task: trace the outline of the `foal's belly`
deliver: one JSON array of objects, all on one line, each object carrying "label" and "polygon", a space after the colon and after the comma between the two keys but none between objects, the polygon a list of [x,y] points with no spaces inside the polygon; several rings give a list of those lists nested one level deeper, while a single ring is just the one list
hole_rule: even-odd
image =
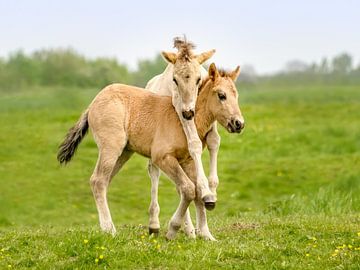
[{"label": "foal's belly", "polygon": [[129,150],[137,153],[145,157],[149,158],[151,157],[151,153],[150,146],[138,141],[132,141],[131,138],[130,138],[126,147]]}]

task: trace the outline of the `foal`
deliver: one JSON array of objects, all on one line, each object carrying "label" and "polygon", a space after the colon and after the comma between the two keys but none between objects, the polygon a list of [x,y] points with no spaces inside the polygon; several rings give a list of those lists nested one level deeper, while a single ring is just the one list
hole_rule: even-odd
[{"label": "foal", "polygon": [[[99,150],[98,160],[90,182],[98,211],[101,229],[114,234],[116,231],[111,216],[107,201],[107,188],[112,178],[130,158],[134,152],[152,159],[152,162],[174,181],[180,194],[180,204],[169,222],[168,231],[166,236],[169,240],[174,238],[182,223],[186,211],[191,201],[195,200],[198,217],[199,235],[210,240],[214,239],[209,231],[206,219],[206,213],[203,200],[196,192],[194,174],[194,163],[188,151],[187,142],[177,115],[172,106],[170,97],[159,96],[137,87],[119,84],[113,84],[106,87],[98,94],[73,128],[70,129],[59,150],[58,159],[60,163],[66,163],[70,161],[78,145],[90,127]],[[197,112],[195,120],[199,137],[203,141],[215,119],[230,132],[240,132],[243,127],[241,124],[243,119],[237,102],[238,95],[233,81],[239,74],[239,67],[231,73],[219,73],[213,63],[209,69],[209,77],[203,84],[196,105]]]},{"label": "foal", "polygon": [[[187,113],[184,108],[195,107],[193,105],[188,106],[187,103],[195,103],[198,91],[203,79],[207,78],[208,72],[201,64],[213,55],[215,50],[208,51],[196,56],[192,52],[194,45],[185,38],[177,38],[174,39],[174,47],[179,51],[176,53],[162,52],[163,57],[168,63],[166,69],[160,74],[152,78],[147,84],[145,88],[156,94],[172,97],[172,103],[177,113],[187,139],[189,151],[192,158],[196,161],[195,166],[197,173],[197,184],[198,192],[207,198],[205,206],[210,210],[215,206],[216,196],[216,189],[218,185],[217,162],[217,156],[220,143],[220,137],[217,131],[217,126],[215,121],[206,137],[206,145],[210,154],[210,174],[207,182],[201,161],[202,143],[197,133],[194,120],[190,118],[191,114]],[[148,172],[151,179],[151,202],[149,208],[149,233],[158,233],[160,225],[159,220],[160,207],[157,199],[160,169],[149,160],[148,168]],[[188,210],[185,215],[184,224],[184,233],[191,237],[195,237],[195,230]]]},{"label": "foal", "polygon": [[[216,201],[216,196],[215,192],[218,181],[216,167],[217,152],[220,144],[220,138],[217,132],[215,122],[214,127],[207,137],[207,144],[210,150],[211,167],[209,181],[206,177],[201,159],[202,147],[202,143],[197,133],[195,122],[193,118],[195,113],[195,105],[201,81],[206,77],[207,72],[201,65],[215,53],[215,49],[196,55],[192,51],[195,47],[195,45],[184,38],[174,38],[174,47],[178,49],[178,53],[162,52],[163,56],[168,63],[168,65],[163,73],[156,76],[147,83],[146,88],[155,93],[172,97],[172,103],[177,113],[185,134],[187,140],[189,152],[195,163],[196,173],[197,191],[203,199],[207,209],[214,209]],[[151,191],[152,197],[156,197],[158,184],[160,173],[159,168],[149,160],[148,170],[151,180],[152,186]],[[185,230],[190,232],[194,231],[189,212],[187,212],[185,222]],[[160,210],[158,203],[152,200],[149,210],[150,214],[159,212]],[[150,232],[157,232],[157,230],[150,221]]]}]

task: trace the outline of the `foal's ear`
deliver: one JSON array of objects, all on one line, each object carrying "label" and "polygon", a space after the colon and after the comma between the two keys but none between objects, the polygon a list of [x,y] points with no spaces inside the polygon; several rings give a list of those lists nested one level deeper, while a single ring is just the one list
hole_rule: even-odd
[{"label": "foal's ear", "polygon": [[175,53],[162,51],[164,52],[161,53],[165,60],[170,63],[175,64],[175,63],[177,59],[177,54]]},{"label": "foal's ear", "polygon": [[240,73],[240,66],[237,66],[236,69],[229,74],[230,78],[235,82]]},{"label": "foal's ear", "polygon": [[202,64],[210,58],[211,58],[216,51],[214,48],[213,50],[212,50],[205,52],[202,53],[196,56],[195,57],[199,63],[200,64]]},{"label": "foal's ear", "polygon": [[212,63],[209,68],[208,72],[209,76],[213,82],[214,81],[220,76],[220,75],[214,63]]}]

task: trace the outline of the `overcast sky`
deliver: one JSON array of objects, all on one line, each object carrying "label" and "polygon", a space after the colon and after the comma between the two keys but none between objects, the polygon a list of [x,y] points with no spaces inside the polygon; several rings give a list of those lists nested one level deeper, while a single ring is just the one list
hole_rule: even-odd
[{"label": "overcast sky", "polygon": [[105,56],[114,57],[134,68],[138,60],[153,57],[161,50],[172,50],[172,37],[184,34],[197,44],[197,51],[216,48],[217,52],[212,60],[224,68],[232,68],[237,65],[252,64],[258,73],[267,73],[280,70],[288,60],[299,59],[309,62],[318,61],[325,56],[331,57],[345,51],[353,56],[357,66],[360,60],[360,1],[316,0],[306,0],[298,1],[284,0],[262,1],[258,0],[236,1],[216,0],[198,1],[194,0],[168,1],[90,1],[77,0],[46,1],[34,0],[30,1],[20,0],[6,1],[0,0],[0,56],[6,56],[10,52],[19,49],[29,52],[42,48],[71,47],[89,57]]}]

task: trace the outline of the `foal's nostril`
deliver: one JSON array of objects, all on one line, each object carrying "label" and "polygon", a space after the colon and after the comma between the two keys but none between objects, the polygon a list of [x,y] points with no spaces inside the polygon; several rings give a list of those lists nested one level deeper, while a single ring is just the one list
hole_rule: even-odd
[{"label": "foal's nostril", "polygon": [[237,130],[240,130],[242,128],[242,124],[240,120],[235,120],[235,126]]},{"label": "foal's nostril", "polygon": [[195,110],[190,110],[191,118],[194,117],[194,113],[195,115],[194,111]]},{"label": "foal's nostril", "polygon": [[187,120],[191,120],[194,116],[194,111],[192,110],[188,110],[190,111],[184,111],[182,112],[182,116]]}]

